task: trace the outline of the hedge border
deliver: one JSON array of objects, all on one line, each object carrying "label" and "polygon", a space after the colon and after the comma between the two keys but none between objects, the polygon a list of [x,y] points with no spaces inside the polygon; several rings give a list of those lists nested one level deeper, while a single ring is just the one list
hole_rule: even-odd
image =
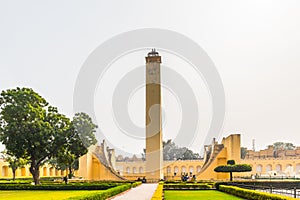
[{"label": "hedge border", "polygon": [[137,187],[137,186],[141,185],[141,182],[135,182],[131,184],[129,183],[128,183],[118,186],[109,189],[103,192],[94,194],[86,195],[76,197],[72,197],[65,199],[68,200],[104,200],[111,197],[121,193],[131,188]]},{"label": "hedge border", "polygon": [[286,196],[274,194],[270,194],[265,192],[263,192],[247,189],[241,188],[234,186],[219,185],[218,190],[219,190],[226,193],[232,194],[232,195],[248,199],[259,200],[266,200],[264,199],[273,200],[289,200],[296,199]]},{"label": "hedge border", "polygon": [[193,184],[164,184],[164,188],[162,189],[167,190],[207,190],[212,189],[213,186],[211,184],[203,183],[197,183]]},{"label": "hedge border", "polygon": [[[109,189],[120,185],[124,185],[121,183],[92,183],[72,184],[66,184],[63,183],[59,184],[50,184],[40,185],[20,184],[0,184],[0,190],[104,190]],[[127,183],[125,184],[128,184],[133,185],[134,183],[133,184]]]},{"label": "hedge border", "polygon": [[112,188],[111,188],[100,193],[93,194],[80,196],[67,198],[66,200],[104,200],[111,197],[116,195],[131,188],[131,184],[127,184],[119,186]]}]

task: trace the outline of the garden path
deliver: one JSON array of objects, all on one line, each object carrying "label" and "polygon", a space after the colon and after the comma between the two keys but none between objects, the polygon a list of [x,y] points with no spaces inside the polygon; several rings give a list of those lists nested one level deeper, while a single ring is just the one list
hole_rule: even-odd
[{"label": "garden path", "polygon": [[114,197],[111,198],[111,200],[150,200],[154,193],[156,189],[158,184],[157,183],[153,184],[147,183],[148,184],[143,184],[134,188],[131,189]]}]

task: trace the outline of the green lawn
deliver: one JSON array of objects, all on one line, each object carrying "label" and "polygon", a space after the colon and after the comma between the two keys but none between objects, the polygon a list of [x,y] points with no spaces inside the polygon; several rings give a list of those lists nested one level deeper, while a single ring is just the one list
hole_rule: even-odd
[{"label": "green lawn", "polygon": [[17,190],[11,191],[13,190],[3,191],[4,190],[0,191],[0,199],[18,200],[22,199],[23,200],[41,200],[45,199],[50,200],[58,200],[65,199],[71,197],[78,196],[95,193],[101,193],[101,191],[78,190],[72,191],[68,190],[62,191],[27,191]]},{"label": "green lawn", "polygon": [[205,190],[191,191],[185,190],[181,191],[175,190],[165,190],[164,193],[165,200],[183,200],[181,199],[188,200],[200,199],[207,200],[237,200],[241,199],[241,198],[226,194],[226,193],[221,192],[213,190]]}]

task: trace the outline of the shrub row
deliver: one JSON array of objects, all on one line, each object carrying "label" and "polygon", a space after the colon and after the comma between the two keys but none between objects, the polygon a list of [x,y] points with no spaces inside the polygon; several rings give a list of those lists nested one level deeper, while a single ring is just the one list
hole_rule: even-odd
[{"label": "shrub row", "polygon": [[[40,181],[52,181],[56,179],[60,179],[63,177],[61,176],[55,176],[51,177],[40,177]],[[20,177],[15,179],[16,181],[20,180],[25,181],[33,181],[32,177]],[[12,178],[0,178],[0,181],[13,181]]]},{"label": "shrub row", "polygon": [[72,184],[58,184],[42,185],[44,184],[40,185],[20,184],[0,184],[0,190],[105,190],[119,185],[122,183],[85,183],[77,184],[79,183],[74,184],[70,183]]},{"label": "shrub row", "polygon": [[111,197],[116,195],[131,188],[132,184],[124,184],[113,188],[111,188],[102,192],[92,194],[88,195],[81,196],[75,197],[71,197],[66,200],[104,200]]},{"label": "shrub row", "polygon": [[163,182],[167,184],[171,183],[178,184],[193,183],[205,183],[213,185],[215,182],[211,181],[204,180],[192,181],[188,181],[184,182],[177,180],[166,180],[168,181]]},{"label": "shrub row", "polygon": [[273,200],[286,200],[295,199],[290,197],[280,195],[265,193],[267,192],[261,192],[253,190],[245,189],[234,186],[219,185],[219,190],[236,196],[247,199],[260,200],[266,200],[264,199]]},{"label": "shrub row", "polygon": [[142,182],[138,181],[139,182],[135,182],[131,184],[131,188],[132,186],[133,188],[138,186],[142,184]]},{"label": "shrub row", "polygon": [[169,190],[180,190],[197,189],[211,189],[212,187],[212,185],[208,184],[201,183],[197,183],[195,184],[164,184],[164,189]]},{"label": "shrub row", "polygon": [[152,200],[159,200],[163,199],[163,183],[159,183],[151,199]]}]

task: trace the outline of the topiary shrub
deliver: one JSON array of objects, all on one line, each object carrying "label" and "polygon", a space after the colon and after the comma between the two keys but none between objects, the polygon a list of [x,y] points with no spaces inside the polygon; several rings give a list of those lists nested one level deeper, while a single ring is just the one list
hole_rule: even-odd
[{"label": "topiary shrub", "polygon": [[[234,160],[228,160],[226,165],[217,166],[214,170],[215,172],[219,172],[230,173],[230,181],[232,181],[232,173],[235,172],[247,172],[252,171],[252,167],[250,165],[246,164],[235,164],[235,162]],[[233,162],[234,164],[232,164]],[[229,163],[231,164],[228,164]]]},{"label": "topiary shrub", "polygon": [[241,188],[234,186],[219,185],[218,187],[220,191],[222,191],[239,197],[247,199],[260,200],[288,200],[295,199],[290,197],[275,194],[271,194],[264,192],[260,192],[258,191]]}]

